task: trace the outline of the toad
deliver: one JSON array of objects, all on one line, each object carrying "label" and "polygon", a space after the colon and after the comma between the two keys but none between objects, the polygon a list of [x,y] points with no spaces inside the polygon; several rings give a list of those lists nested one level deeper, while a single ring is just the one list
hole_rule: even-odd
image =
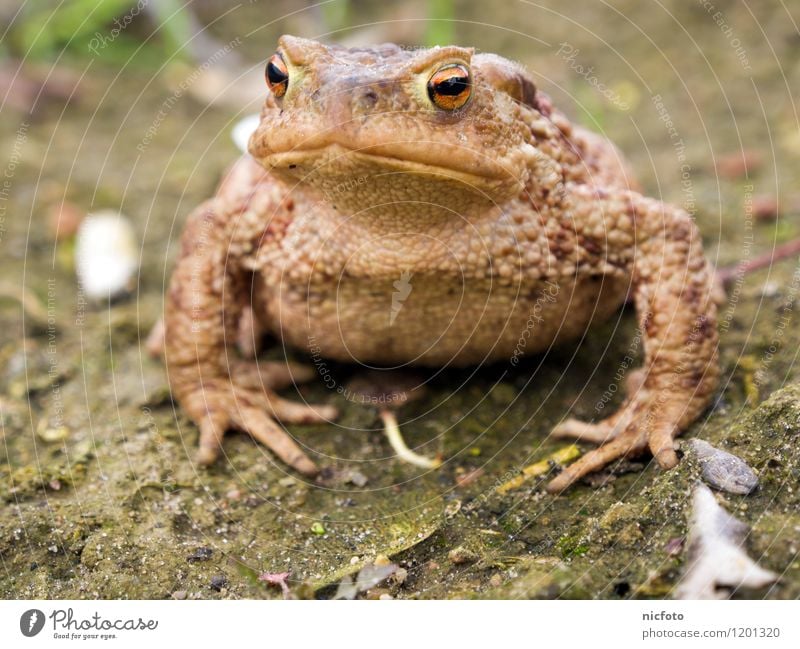
[{"label": "toad", "polygon": [[506,362],[579,339],[589,326],[612,316],[629,298],[634,302],[643,341],[644,362],[628,385],[628,396],[616,413],[592,424],[567,417],[552,433],[599,445],[562,471],[547,486],[554,493],[615,460],[651,453],[663,469],[678,463],[675,438],[705,410],[719,381],[713,273],[705,258],[697,228],[687,212],[639,193],[618,150],[604,138],[569,122],[521,66],[499,56],[454,46],[410,50],[393,44],[350,49],[285,35],[265,67],[268,93],[247,154],[232,167],[215,195],[189,216],[166,299],[165,352],[171,388],[181,407],[199,427],[199,463],[211,464],[220,454],[224,432],[233,428],[247,432],[300,474],[315,475],[318,466],[279,423],[326,422],[337,416],[334,407],[290,401],[275,392],[309,371],[276,363],[258,364],[230,350],[243,317],[274,336],[275,341],[325,358],[372,365],[459,366]]}]

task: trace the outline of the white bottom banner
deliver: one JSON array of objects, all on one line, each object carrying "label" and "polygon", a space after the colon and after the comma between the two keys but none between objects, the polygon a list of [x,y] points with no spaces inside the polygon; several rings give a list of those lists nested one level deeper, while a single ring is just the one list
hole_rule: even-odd
[{"label": "white bottom banner", "polygon": [[80,646],[137,647],[149,645],[183,647],[355,647],[374,646],[382,649],[439,646],[458,649],[512,646],[536,648],[552,646],[585,647],[695,646],[700,647],[800,647],[800,601],[709,601],[687,602],[657,601],[388,601],[384,602],[250,601],[5,601],[0,603],[0,645],[4,647],[69,647]]}]

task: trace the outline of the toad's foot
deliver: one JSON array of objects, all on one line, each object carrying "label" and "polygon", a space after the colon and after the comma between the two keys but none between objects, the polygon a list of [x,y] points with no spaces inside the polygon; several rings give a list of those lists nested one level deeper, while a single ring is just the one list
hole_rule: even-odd
[{"label": "toad's foot", "polygon": [[[633,407],[622,407],[614,414],[595,424],[587,423],[574,418],[567,419],[555,426],[551,433],[554,437],[565,438],[570,438],[582,441],[586,441],[599,445],[614,439],[623,430],[631,424],[631,417],[634,411]],[[646,378],[646,371],[641,367],[630,372],[625,379],[626,393],[631,396],[641,400],[644,396],[643,388]]]},{"label": "toad's foot", "polygon": [[288,423],[314,423],[330,421],[338,415],[333,406],[300,404],[281,398],[268,389],[259,389],[240,384],[238,379],[229,380],[213,379],[182,393],[181,402],[188,415],[197,423],[200,429],[199,446],[197,457],[198,464],[208,465],[214,462],[221,452],[222,441],[225,431],[232,428],[244,431],[271,450],[285,463],[305,476],[315,476],[319,469],[276,420]]},{"label": "toad's foot", "polygon": [[674,439],[680,431],[685,414],[685,405],[678,400],[667,403],[640,390],[614,415],[595,424],[591,424],[572,419],[565,420],[553,430],[553,435],[560,437],[569,437],[600,444],[599,448],[590,452],[564,470],[546,486],[550,493],[559,493],[587,474],[599,470],[615,460],[640,456],[649,450],[662,468],[669,469],[678,463]]},{"label": "toad's foot", "polygon": [[586,474],[602,468],[614,460],[643,454],[649,450],[663,468],[676,466],[675,437],[699,417],[711,401],[719,379],[717,316],[713,276],[703,255],[699,231],[689,215],[678,208],[626,191],[607,193],[607,199],[593,200],[590,186],[575,187],[576,210],[587,213],[585,219],[574,218],[574,222],[605,222],[609,219],[621,218],[634,226],[630,234],[636,238],[636,253],[631,260],[632,293],[644,352],[643,370],[630,375],[627,400],[618,413],[594,425],[568,420],[556,428],[555,434],[593,442],[602,445],[567,468],[548,485],[548,491],[559,492]]}]

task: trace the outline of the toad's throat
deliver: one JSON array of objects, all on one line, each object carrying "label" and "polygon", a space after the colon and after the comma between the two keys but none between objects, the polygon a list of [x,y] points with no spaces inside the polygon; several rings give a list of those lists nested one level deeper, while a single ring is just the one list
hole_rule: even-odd
[{"label": "toad's throat", "polygon": [[259,159],[262,165],[288,182],[290,187],[312,187],[320,193],[320,199],[337,211],[351,215],[377,209],[389,216],[393,214],[405,221],[410,213],[423,211],[430,216],[437,214],[442,217],[456,215],[460,217],[483,212],[508,200],[520,191],[521,183],[499,166],[490,175],[485,169],[473,170],[381,155],[372,151],[353,151],[339,145],[332,145],[321,149],[294,151],[270,154]]}]

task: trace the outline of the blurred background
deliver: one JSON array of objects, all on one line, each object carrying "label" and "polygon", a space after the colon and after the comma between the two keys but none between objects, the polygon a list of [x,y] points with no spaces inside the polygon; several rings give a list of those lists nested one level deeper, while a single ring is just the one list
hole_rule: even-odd
[{"label": "blurred background", "polygon": [[[693,474],[689,463],[667,476],[653,468],[624,472],[554,502],[536,491],[487,497],[498,477],[557,450],[545,433],[567,412],[590,419],[603,398],[619,404],[621,391],[608,389],[636,327],[629,311],[572,350],[555,351],[514,373],[447,374],[433,385],[429,400],[408,407],[410,440],[423,451],[453,458],[439,473],[419,476],[390,459],[372,411],[345,404],[341,428],[294,427],[332,466],[325,488],[302,484],[264,461],[245,436],[229,436],[226,461],[204,473],[190,464],[196,433],[172,406],[162,366],[143,351],[144,341],[163,310],[163,295],[186,214],[210,195],[227,166],[240,154],[230,134],[237,121],[257,111],[267,92],[263,67],[283,33],[352,46],[390,41],[409,46],[459,44],[518,60],[570,118],[610,137],[628,157],[646,193],[685,207],[697,221],[711,262],[722,268],[752,259],[800,236],[800,124],[795,98],[800,82],[800,7],[797,2],[721,0],[615,0],[594,2],[505,0],[489,3],[449,0],[366,1],[86,0],[0,1],[0,494],[0,595],[7,597],[197,597],[281,596],[256,575],[289,571],[303,594],[319,594],[374,555],[397,556],[409,579],[392,587],[391,596],[666,597],[678,579],[688,517],[687,487]],[[752,528],[753,552],[786,578],[769,596],[800,596],[797,495],[784,485],[798,477],[797,353],[800,332],[793,318],[799,279],[790,260],[738,281],[721,315],[723,386],[716,407],[690,433],[734,449],[762,472],[763,491],[729,504]],[[101,247],[122,264],[100,281],[116,285],[118,299],[95,301],[76,281],[76,233],[87,214],[100,212],[117,220]],[[321,384],[304,388],[309,401],[335,399]],[[450,557],[449,549],[464,546],[466,560]]]},{"label": "blurred background", "polygon": [[266,91],[262,70],[281,33],[290,33],[349,46],[391,41],[407,45],[461,44],[499,53],[522,63],[569,116],[609,135],[632,161],[647,190],[683,204],[696,215],[712,243],[726,236],[722,229],[724,208],[740,209],[741,196],[729,193],[724,181],[757,177],[756,206],[760,212],[798,211],[796,173],[800,147],[796,108],[791,93],[798,80],[798,35],[792,9],[783,3],[699,2],[500,2],[489,11],[476,3],[447,0],[421,0],[399,3],[335,0],[317,3],[144,0],[93,0],[18,2],[0,2],[0,87],[3,115],[0,133],[11,153],[22,121],[30,124],[19,165],[39,169],[39,183],[17,181],[13,199],[27,212],[50,212],[64,199],[83,210],[109,207],[126,211],[140,226],[140,235],[154,236],[163,247],[165,234],[198,197],[207,195],[220,171],[235,155],[229,135],[232,125],[243,116],[257,111]]}]

